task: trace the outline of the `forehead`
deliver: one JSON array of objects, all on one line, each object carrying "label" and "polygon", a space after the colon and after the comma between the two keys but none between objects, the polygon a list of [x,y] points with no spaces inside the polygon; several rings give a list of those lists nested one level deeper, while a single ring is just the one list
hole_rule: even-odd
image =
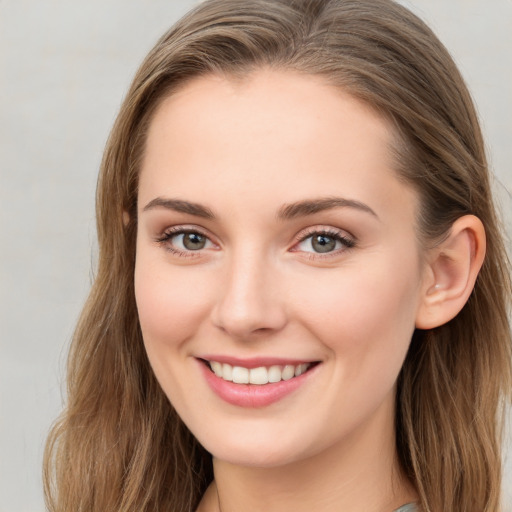
[{"label": "forehead", "polygon": [[227,189],[238,195],[264,199],[274,196],[282,202],[293,202],[308,196],[353,195],[360,201],[372,201],[378,208],[396,200],[395,193],[403,191],[410,202],[412,192],[396,177],[391,150],[395,134],[390,123],[368,106],[345,92],[325,83],[319,78],[286,71],[261,70],[237,80],[215,75],[204,76],[191,81],[163,101],[158,108],[150,125],[140,179],[140,198],[149,201],[156,195],[187,195],[191,199],[208,204]]},{"label": "forehead", "polygon": [[[315,133],[324,137],[314,142],[320,146],[322,140],[328,142],[338,134],[342,135],[343,126],[350,126],[352,131],[364,125],[365,135],[372,135],[375,141],[385,145],[391,144],[397,135],[392,125],[388,122],[370,106],[341,89],[328,84],[322,77],[285,70],[259,69],[241,77],[211,74],[197,77],[184,83],[161,102],[150,124],[149,141],[156,139],[166,131],[175,131],[184,136],[191,135],[198,138],[205,134],[211,136],[213,125],[219,138],[223,136],[234,137],[231,128],[244,128],[239,133],[239,139],[245,138],[246,143],[251,142],[247,136],[262,130],[268,133],[272,130],[281,137],[275,142],[287,143],[293,138],[295,142],[307,142]],[[342,145],[347,138],[337,138],[337,143]],[[192,133],[187,132],[187,127],[193,127]]]}]

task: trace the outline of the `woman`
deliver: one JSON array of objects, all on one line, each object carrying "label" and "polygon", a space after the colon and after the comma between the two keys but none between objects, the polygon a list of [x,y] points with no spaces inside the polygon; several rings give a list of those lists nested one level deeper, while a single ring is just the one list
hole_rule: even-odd
[{"label": "woman", "polygon": [[187,15],[158,42],[138,71],[108,141],[99,181],[97,207],[100,252],[98,274],[75,335],[69,363],[69,404],[48,441],[46,464],[47,499],[49,510],[230,512],[236,510],[493,511],[500,510],[500,424],[504,398],[510,399],[511,377],[510,328],[507,317],[510,298],[510,272],[492,200],[482,138],[472,101],[453,61],[429,29],[410,12],[389,0],[209,0]]}]

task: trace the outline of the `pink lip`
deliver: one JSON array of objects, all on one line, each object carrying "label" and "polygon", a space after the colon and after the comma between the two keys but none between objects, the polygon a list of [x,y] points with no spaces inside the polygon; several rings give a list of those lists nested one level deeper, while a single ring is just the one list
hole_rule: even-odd
[{"label": "pink lip", "polygon": [[[202,372],[209,386],[220,398],[229,403],[236,406],[248,408],[261,408],[274,403],[284,398],[292,393],[296,390],[310,378],[319,365],[317,365],[305,373],[299,376],[286,381],[282,381],[263,385],[237,384],[227,381],[217,376],[202,362],[198,360]],[[266,366],[268,365],[257,363],[259,364],[251,367]],[[273,358],[272,364],[287,364],[285,363],[275,363]],[[248,367],[245,360],[243,366]],[[224,362],[216,358],[215,361]],[[234,364],[230,362],[227,364]]]}]

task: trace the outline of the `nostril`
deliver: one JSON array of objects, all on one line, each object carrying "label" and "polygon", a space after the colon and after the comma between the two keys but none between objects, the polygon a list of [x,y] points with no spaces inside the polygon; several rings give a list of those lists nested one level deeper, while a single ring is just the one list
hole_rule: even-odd
[{"label": "nostril", "polygon": [[232,337],[243,339],[268,335],[280,330],[286,325],[287,321],[285,314],[278,305],[264,304],[245,308],[239,304],[231,307],[227,304],[222,304],[213,312],[212,319],[215,326]]}]

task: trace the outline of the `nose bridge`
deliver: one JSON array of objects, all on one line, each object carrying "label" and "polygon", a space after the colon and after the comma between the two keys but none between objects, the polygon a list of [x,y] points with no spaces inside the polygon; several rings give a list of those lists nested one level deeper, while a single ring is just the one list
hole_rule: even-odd
[{"label": "nose bridge", "polygon": [[235,337],[243,338],[257,332],[278,330],[284,326],[286,319],[282,295],[279,293],[280,281],[275,267],[272,263],[270,258],[265,256],[264,251],[246,246],[233,251],[227,260],[218,300],[214,312],[214,323],[229,334]]}]

